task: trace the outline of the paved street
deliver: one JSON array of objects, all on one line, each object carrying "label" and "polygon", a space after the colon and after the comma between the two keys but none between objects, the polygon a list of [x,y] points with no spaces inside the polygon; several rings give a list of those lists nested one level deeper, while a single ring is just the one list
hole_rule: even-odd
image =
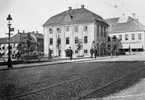
[{"label": "paved street", "polygon": [[[2,98],[5,100],[11,99],[22,100],[47,100],[49,97],[49,100],[54,100],[60,98],[60,96],[62,96],[60,100],[69,100],[79,94],[92,89],[94,88],[98,88],[108,83],[134,71],[140,68],[144,67],[144,62],[125,62],[127,59],[135,61],[141,59],[139,55],[130,55],[130,56],[108,57],[100,57],[95,60],[96,59],[89,59],[91,58],[86,59],[74,60],[70,63],[69,60],[60,61],[54,62],[47,62],[43,63],[43,66],[39,65],[41,63],[30,64],[24,65],[26,64],[15,65],[13,70],[0,70],[0,90],[1,88],[0,94],[0,98]],[[36,65],[40,67],[30,67],[32,66],[36,66]],[[111,61],[118,61],[116,62],[109,62]],[[142,61],[144,57],[145,56],[142,56]],[[101,62],[104,61],[103,63]],[[35,95],[32,94],[34,93]],[[19,97],[22,96],[24,97]]]}]

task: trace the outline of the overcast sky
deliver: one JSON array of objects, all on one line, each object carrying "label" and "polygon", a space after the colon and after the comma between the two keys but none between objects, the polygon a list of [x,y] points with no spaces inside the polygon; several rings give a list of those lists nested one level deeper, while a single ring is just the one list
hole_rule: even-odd
[{"label": "overcast sky", "polygon": [[[139,19],[141,23],[145,25],[145,0],[0,0],[0,37],[6,37],[5,33],[9,32],[8,31],[6,17],[7,19],[8,14],[11,14],[12,18],[13,18],[12,25],[15,29],[16,30],[12,33],[16,35],[18,28],[20,31],[24,30],[27,32],[34,31],[38,31],[41,33],[43,33],[43,29],[42,25],[52,16],[57,14],[68,9],[68,6],[71,6],[73,9],[80,8],[80,5],[85,5],[85,9],[86,8],[103,17],[104,18],[120,17],[123,13],[127,14],[131,16],[133,14],[131,13],[136,13],[136,18],[138,18]],[[113,7],[117,4],[117,8]]]}]

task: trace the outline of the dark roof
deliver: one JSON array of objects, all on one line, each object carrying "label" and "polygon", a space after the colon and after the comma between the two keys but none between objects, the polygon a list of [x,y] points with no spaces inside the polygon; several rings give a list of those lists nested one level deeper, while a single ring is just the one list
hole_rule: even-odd
[{"label": "dark roof", "polygon": [[127,21],[126,22],[118,23],[119,19],[118,17],[116,18],[114,18],[106,19],[107,23],[111,26],[113,27],[111,27],[112,29],[112,33],[128,32],[140,31],[144,31],[145,30],[145,26],[140,23],[140,22],[135,19],[131,17],[128,17]]},{"label": "dark roof", "polygon": [[0,44],[3,44],[8,43],[8,38],[6,37],[2,38],[0,38]]},{"label": "dark roof", "polygon": [[43,39],[44,38],[43,34],[37,33],[30,33],[32,34],[37,38],[42,38]]},{"label": "dark roof", "polygon": [[93,22],[97,21],[102,22],[108,25],[104,19],[100,16],[94,13],[89,10],[84,8],[79,8],[81,9],[74,9],[65,11],[54,16],[53,16],[44,23],[43,26],[50,25],[59,25],[63,24],[61,25],[68,24],[86,23]]},{"label": "dark roof", "polygon": [[[28,38],[27,35],[27,33],[23,33],[19,32],[20,33],[16,34],[9,39],[11,39],[11,43],[17,43],[22,42],[26,42]],[[8,37],[4,37],[6,38],[0,38],[0,44],[4,44],[8,43]],[[43,37],[44,39],[43,34],[37,33],[30,33],[33,34],[36,38],[43,39]],[[32,36],[32,41],[35,42],[35,40]]]}]

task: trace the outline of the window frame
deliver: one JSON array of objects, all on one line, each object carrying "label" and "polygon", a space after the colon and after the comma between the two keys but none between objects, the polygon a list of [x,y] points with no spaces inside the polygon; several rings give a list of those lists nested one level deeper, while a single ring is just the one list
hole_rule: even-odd
[{"label": "window frame", "polygon": [[[53,45],[53,39],[54,38],[50,38],[49,42],[51,43],[48,44]],[[52,41],[51,41],[51,40],[52,40]]]},{"label": "window frame", "polygon": [[88,30],[88,26],[84,26],[84,30],[82,31],[87,32]]},{"label": "window frame", "polygon": [[135,34],[131,34],[131,40],[135,40]]},{"label": "window frame", "polygon": [[49,33],[52,34],[53,34],[53,29],[51,28],[49,28]]},{"label": "window frame", "polygon": [[122,34],[119,35],[119,40],[122,40]]},{"label": "window frame", "polygon": [[66,37],[66,45],[70,44],[70,38],[68,37]]},{"label": "window frame", "polygon": [[[88,50],[86,49],[84,49],[84,54],[88,54]],[[85,51],[86,51],[86,52],[85,53]]]},{"label": "window frame", "polygon": [[138,33],[138,40],[142,40],[142,33]]},{"label": "window frame", "polygon": [[75,54],[78,54],[78,50],[75,50]]},{"label": "window frame", "polygon": [[78,44],[78,37],[76,35],[75,40],[75,44]]},{"label": "window frame", "polygon": [[[88,36],[84,36],[84,44],[87,44],[88,42]],[[86,37],[86,38],[85,39],[85,37]]]},{"label": "window frame", "polygon": [[127,34],[125,34],[125,39],[126,41],[129,40],[129,35]]}]

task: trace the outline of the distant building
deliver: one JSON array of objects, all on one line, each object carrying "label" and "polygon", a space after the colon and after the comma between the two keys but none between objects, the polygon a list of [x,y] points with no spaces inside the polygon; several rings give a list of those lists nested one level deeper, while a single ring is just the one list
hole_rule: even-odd
[{"label": "distant building", "polygon": [[[108,29],[108,34],[112,39],[112,37],[116,37],[121,43],[120,45],[117,44],[115,45],[118,45],[118,49],[125,51],[128,51],[129,49],[133,51],[144,51],[145,49],[145,26],[140,23],[139,20],[136,19],[129,16],[127,16],[123,15],[123,16],[115,18],[112,18],[106,19],[107,23],[110,25]],[[112,42],[110,42],[109,41],[108,46],[110,46]]]},{"label": "distant building", "polygon": [[[92,12],[84,7],[84,5],[81,5],[81,8],[76,9],[72,9],[70,6],[68,10],[51,17],[51,18],[46,21],[43,25],[44,33],[44,52],[48,57],[49,52],[49,48],[53,53],[52,52],[52,56],[57,56],[66,57],[66,53],[65,51],[70,47],[71,47],[74,53],[74,56],[77,56],[78,54],[77,46],[76,46],[78,42],[77,40],[81,40],[83,47],[80,52],[80,54],[85,56],[89,56],[90,52],[89,51],[92,46],[92,44],[93,42],[97,44],[97,43],[101,45],[101,43],[104,43],[106,47],[107,43],[107,31],[108,25],[104,19],[100,16]],[[57,42],[58,38],[60,39],[61,43],[60,48],[57,48]],[[100,49],[103,49],[101,50],[99,51],[105,51],[105,47]]]},{"label": "distant building", "polygon": [[[43,45],[44,47],[43,40],[44,42],[43,38],[44,40],[43,34],[37,33],[39,32],[33,33],[35,32],[29,32],[25,33],[25,31],[21,32],[17,31],[19,32],[10,38],[11,44],[12,50],[11,48],[12,53],[14,53],[18,52],[18,45],[19,47],[21,43],[21,45],[20,49],[23,51],[27,50],[28,49],[27,46],[27,41],[28,39],[27,34],[29,33],[32,39],[33,44],[36,50],[44,52],[42,51],[44,51],[43,47],[44,49]],[[8,37],[4,37],[6,38],[0,38],[0,53],[6,55],[8,54]]]}]

